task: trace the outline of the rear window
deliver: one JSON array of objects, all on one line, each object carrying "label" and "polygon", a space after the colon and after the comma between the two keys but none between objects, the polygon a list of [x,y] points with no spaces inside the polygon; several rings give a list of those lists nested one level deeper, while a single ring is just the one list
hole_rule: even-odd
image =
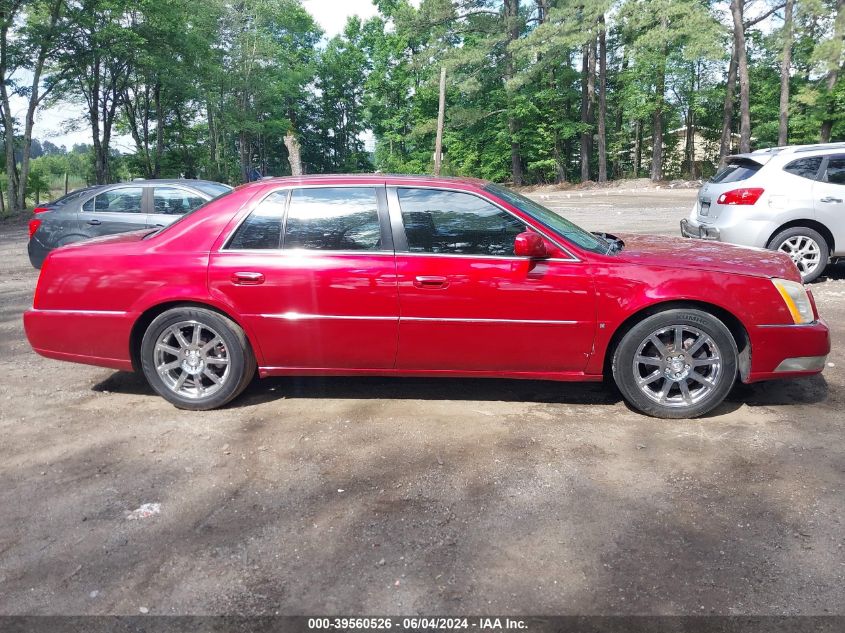
[{"label": "rear window", "polygon": [[98,188],[87,188],[78,189],[74,191],[70,192],[55,200],[50,203],[55,206],[61,206],[79,198],[84,195],[88,193],[97,189]]},{"label": "rear window", "polygon": [[728,164],[724,168],[717,172],[711,180],[714,183],[727,183],[740,181],[748,179],[760,170],[762,165],[750,160],[739,160]]},{"label": "rear window", "polygon": [[273,193],[263,200],[238,228],[226,248],[232,250],[268,250],[280,248],[284,213],[288,193],[286,189]]},{"label": "rear window", "polygon": [[232,190],[232,187],[224,184],[206,181],[193,181],[189,183],[192,187],[201,191],[213,197],[219,196]]}]

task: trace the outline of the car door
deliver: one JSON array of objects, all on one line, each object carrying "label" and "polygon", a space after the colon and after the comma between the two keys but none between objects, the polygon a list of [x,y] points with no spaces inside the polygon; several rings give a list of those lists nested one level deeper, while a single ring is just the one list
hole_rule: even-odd
[{"label": "car door", "polygon": [[383,185],[303,187],[274,191],[257,205],[219,252],[210,255],[209,284],[212,292],[234,308],[243,317],[258,340],[266,367],[281,373],[286,369],[389,369],[394,366],[398,333],[398,298],[395,263]]},{"label": "car door", "polygon": [[207,201],[207,196],[202,196],[198,193],[185,188],[171,185],[153,187],[151,208],[146,218],[146,226],[151,227],[165,227],[186,213],[199,207]]},{"label": "car door", "polygon": [[596,324],[596,303],[593,283],[583,263],[566,251],[548,243],[555,256],[541,261],[514,255],[514,237],[527,229],[525,222],[479,194],[432,188],[399,187],[387,189],[392,221],[405,234],[395,238],[400,304],[400,324],[397,369],[484,372],[583,372],[591,351]]},{"label": "car door", "polygon": [[100,192],[82,204],[78,219],[81,231],[91,237],[126,232],[144,228],[146,224],[146,215],[143,204],[144,196],[144,188],[139,186],[119,186]]},{"label": "car door", "polygon": [[830,229],[836,245],[834,254],[839,255],[845,253],[845,154],[835,154],[827,157],[822,167],[820,178],[813,185],[813,197],[816,219]]}]

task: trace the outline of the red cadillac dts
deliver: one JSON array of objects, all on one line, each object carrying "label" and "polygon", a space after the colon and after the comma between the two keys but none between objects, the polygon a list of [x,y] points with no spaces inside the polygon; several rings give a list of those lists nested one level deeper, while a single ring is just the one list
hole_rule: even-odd
[{"label": "red cadillac dts", "polygon": [[782,253],[676,238],[598,235],[581,229],[557,214],[508,189],[478,180],[374,175],[342,175],[265,180],[243,186],[204,205],[168,227],[96,239],[53,250],[42,269],[32,307],[24,316],[27,335],[36,352],[51,358],[143,372],[153,389],[177,407],[199,410],[218,408],[237,396],[258,371],[259,375],[362,375],[492,377],[596,382],[611,375],[627,402],[644,413],[667,418],[694,417],[715,408],[726,396],[738,375],[743,383],[821,373],[830,347],[828,330],[791,259]]}]

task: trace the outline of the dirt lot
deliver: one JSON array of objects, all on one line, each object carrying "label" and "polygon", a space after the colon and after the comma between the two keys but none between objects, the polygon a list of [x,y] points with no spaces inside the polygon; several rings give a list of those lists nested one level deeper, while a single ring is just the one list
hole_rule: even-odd
[{"label": "dirt lot", "polygon": [[[282,379],[257,382],[231,408],[203,414],[178,411],[154,395],[138,376],[42,359],[29,350],[20,315],[29,304],[37,276],[26,260],[23,227],[0,227],[0,490],[0,614],[208,613],[359,614],[533,613],[538,614],[824,614],[845,612],[845,531],[843,509],[845,470],[845,355],[845,274],[841,267],[813,288],[821,311],[833,327],[834,349],[823,377],[738,388],[714,416],[697,421],[659,421],[635,414],[603,386],[497,381],[369,379]],[[693,202],[694,190],[532,193],[590,229],[672,233]],[[134,520],[129,513],[145,503],[160,503],[160,514]]]}]

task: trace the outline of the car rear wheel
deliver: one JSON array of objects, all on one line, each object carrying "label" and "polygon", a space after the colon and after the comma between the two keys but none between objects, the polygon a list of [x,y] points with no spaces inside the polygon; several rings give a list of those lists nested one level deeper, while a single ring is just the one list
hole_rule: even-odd
[{"label": "car rear wheel", "polygon": [[256,361],[243,331],[234,321],[214,311],[201,308],[185,307],[168,310],[154,319],[145,332],[141,346],[141,364],[146,379],[157,393],[179,408],[194,410],[208,410],[223,406],[242,392],[255,373]]},{"label": "car rear wheel", "polygon": [[619,389],[629,404],[646,414],[662,418],[691,418],[705,414],[720,404],[730,391],[737,373],[737,348],[730,331],[719,319],[704,311],[692,309],[671,309],[651,316],[636,324],[624,335],[615,351],[612,362],[613,377]]},{"label": "car rear wheel", "polygon": [[769,249],[783,252],[790,256],[798,269],[805,283],[812,282],[820,276],[826,267],[829,259],[829,247],[823,236],[813,229],[806,227],[795,227],[785,230],[774,236],[768,245]]}]

